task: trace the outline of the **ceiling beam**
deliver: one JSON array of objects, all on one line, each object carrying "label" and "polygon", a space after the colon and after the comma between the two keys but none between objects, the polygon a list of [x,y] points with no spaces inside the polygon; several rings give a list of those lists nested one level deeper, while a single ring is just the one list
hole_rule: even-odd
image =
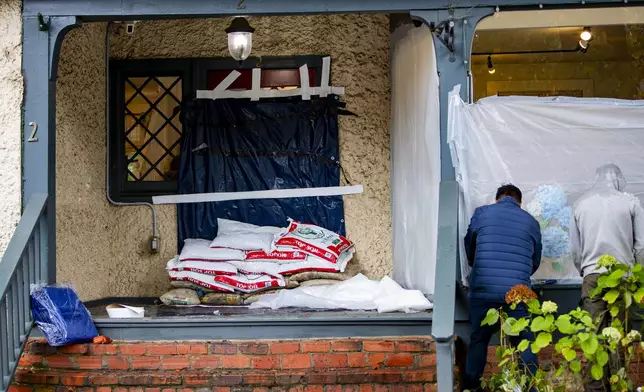
[{"label": "ceiling beam", "polygon": [[532,28],[567,27],[616,25],[633,24],[640,24],[644,23],[644,7],[621,7],[553,10],[502,12],[495,15],[495,17],[482,20],[477,26],[477,30],[519,29]]},{"label": "ceiling beam", "polygon": [[[42,14],[46,16],[77,16],[87,21],[130,20],[227,16],[238,15],[282,15],[305,14],[346,13],[404,13],[414,10],[448,9],[453,3],[449,0],[272,0],[116,0],[24,0],[23,15],[27,17]],[[458,0],[458,8],[465,8],[487,6],[499,7],[503,9],[520,7],[538,9],[540,4],[546,7],[581,7],[580,0]],[[602,5],[615,6],[623,4],[625,0],[585,0],[585,7]],[[630,0],[629,5],[644,4],[644,0]]]}]

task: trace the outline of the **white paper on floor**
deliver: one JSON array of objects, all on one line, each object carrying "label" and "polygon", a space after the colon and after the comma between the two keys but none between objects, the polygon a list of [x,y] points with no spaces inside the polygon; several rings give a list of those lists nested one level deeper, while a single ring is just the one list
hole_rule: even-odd
[{"label": "white paper on floor", "polygon": [[432,309],[433,305],[420,291],[403,289],[400,285],[387,276],[378,281],[370,280],[361,273],[352,278],[334,285],[303,287],[290,290],[282,290],[278,293],[262,295],[257,302],[251,304],[249,308],[268,308],[277,309],[291,307],[319,309],[372,310],[376,310],[380,313],[402,311],[409,313]]}]

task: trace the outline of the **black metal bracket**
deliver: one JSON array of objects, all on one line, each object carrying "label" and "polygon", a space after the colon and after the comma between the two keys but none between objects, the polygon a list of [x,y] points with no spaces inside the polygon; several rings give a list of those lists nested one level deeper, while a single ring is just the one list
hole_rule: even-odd
[{"label": "black metal bracket", "polygon": [[39,31],[49,31],[49,21],[45,21],[45,19],[43,15],[39,13],[38,12],[37,16],[39,27]]},{"label": "black metal bracket", "polygon": [[471,56],[484,56],[507,55],[519,55],[542,54],[548,54],[571,53],[578,53],[576,52],[586,53],[587,49],[584,49],[578,45],[575,49],[564,49],[546,50],[524,51],[515,51],[493,52],[473,52]]},{"label": "black metal bracket", "polygon": [[437,26],[433,23],[430,24],[430,29],[439,41],[451,52],[455,52],[454,36],[455,32],[455,23],[453,19],[448,19],[450,20],[440,22]]}]

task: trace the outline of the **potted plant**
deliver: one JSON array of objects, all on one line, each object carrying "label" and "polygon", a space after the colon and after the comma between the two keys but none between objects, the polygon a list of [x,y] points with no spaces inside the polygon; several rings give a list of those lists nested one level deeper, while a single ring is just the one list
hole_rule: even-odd
[{"label": "potted plant", "polygon": [[[598,266],[603,271],[598,279],[598,288],[591,293],[591,297],[600,298],[607,302],[611,326],[598,330],[598,320],[593,320],[588,312],[579,308],[564,314],[558,314],[558,305],[550,301],[540,302],[534,292],[525,286],[515,286],[506,294],[506,302],[512,310],[519,306],[526,306],[530,316],[518,319],[508,316],[503,308],[489,310],[481,325],[500,325],[500,343],[497,352],[500,371],[482,379],[482,387],[490,391],[518,392],[525,391],[553,392],[581,390],[590,379],[599,380],[604,376],[604,367],[610,364],[611,370],[610,384],[612,391],[622,392],[635,390],[628,371],[632,362],[639,361],[638,349],[642,344],[640,333],[632,328],[628,315],[637,307],[644,307],[644,270],[640,264],[632,268],[607,255],[599,259]],[[552,361],[539,367],[535,374],[531,374],[521,363],[520,353],[529,349],[538,354],[546,350],[554,352]],[[534,341],[523,340],[515,347],[510,345],[509,338],[517,336],[527,328],[534,333]]]}]

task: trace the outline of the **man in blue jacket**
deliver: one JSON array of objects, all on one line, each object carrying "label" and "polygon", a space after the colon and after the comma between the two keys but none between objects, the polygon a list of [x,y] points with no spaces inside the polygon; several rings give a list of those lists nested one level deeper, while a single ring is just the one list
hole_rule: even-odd
[{"label": "man in blue jacket", "polygon": [[[468,261],[472,269],[469,278],[470,287],[469,296],[472,330],[467,356],[465,382],[464,389],[474,391],[480,388],[480,380],[486,367],[488,346],[492,336],[499,330],[499,325],[493,326],[480,326],[489,309],[504,307],[509,316],[516,318],[528,317],[526,306],[519,306],[513,311],[505,302],[505,295],[513,286],[520,285],[530,286],[531,275],[537,270],[540,264],[542,246],[540,228],[535,218],[521,208],[522,196],[520,189],[513,185],[504,185],[497,189],[495,204],[480,207],[475,210],[465,239],[465,248]],[[537,356],[529,349],[522,354],[522,359],[528,370],[534,372],[537,368]],[[533,334],[528,329],[514,339],[513,344],[518,344],[522,339],[533,340]]]}]

